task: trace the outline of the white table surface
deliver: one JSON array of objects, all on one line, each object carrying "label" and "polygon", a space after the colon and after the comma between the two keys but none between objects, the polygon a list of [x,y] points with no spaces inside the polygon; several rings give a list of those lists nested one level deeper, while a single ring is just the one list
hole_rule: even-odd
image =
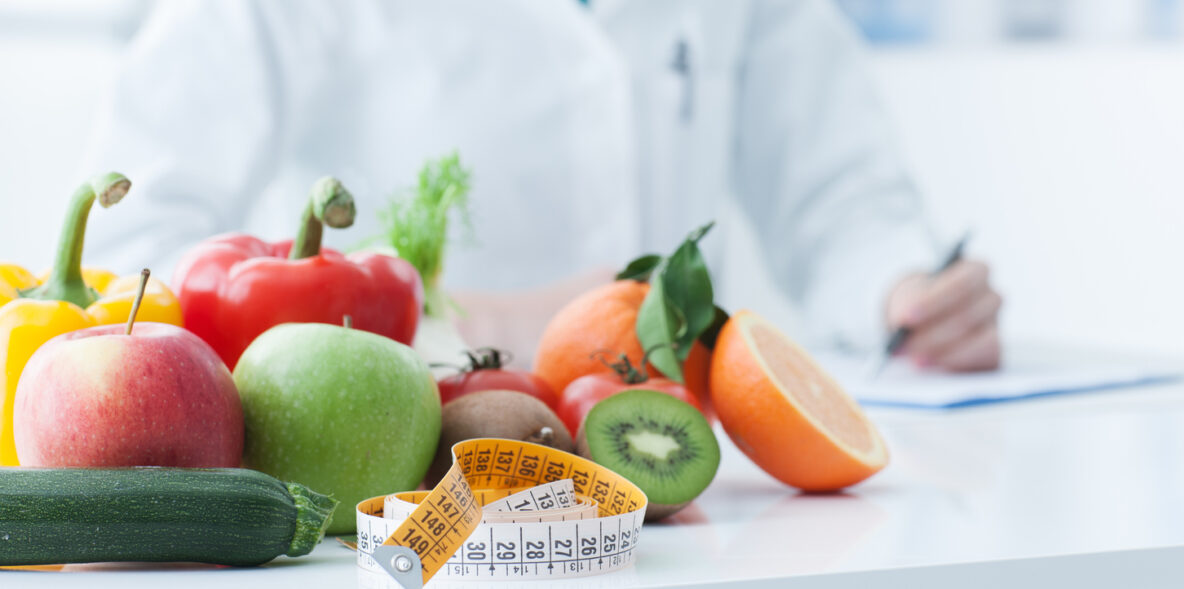
[{"label": "white table surface", "polygon": [[[840,495],[804,495],[779,483],[751,464],[720,432],[723,455],[719,474],[706,493],[669,523],[645,525],[634,566],[617,573],[562,582],[431,582],[428,587],[660,587],[684,585],[770,587],[970,587],[1025,586],[1125,587],[1184,586],[1184,383],[1035,400],[944,412],[875,410],[870,413],[887,438],[893,460],[882,473]],[[71,566],[59,573],[0,571],[0,587],[132,587],[180,589],[192,587],[378,587],[380,580],[354,567],[354,553],[330,539],[305,558],[281,558],[263,567],[237,569],[200,566],[110,565]]]}]

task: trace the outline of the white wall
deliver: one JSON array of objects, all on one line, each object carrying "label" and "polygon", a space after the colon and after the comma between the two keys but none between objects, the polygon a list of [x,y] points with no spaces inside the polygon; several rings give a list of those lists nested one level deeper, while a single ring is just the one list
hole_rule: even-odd
[{"label": "white wall", "polygon": [[896,118],[903,145],[938,224],[950,235],[962,227],[975,228],[973,251],[994,261],[997,281],[1007,297],[1005,327],[1012,336],[1063,339],[1086,344],[1184,354],[1184,231],[1179,230],[1184,222],[1184,44],[1125,44],[1105,46],[1042,45],[950,50],[902,50],[877,52],[875,61],[886,97]]},{"label": "white wall", "polygon": [[[1184,355],[1184,274],[1178,264],[1184,249],[1184,164],[1184,45],[1127,44],[949,47],[876,50],[873,63],[901,135],[902,147],[931,203],[933,215],[942,235],[953,236],[968,226],[976,231],[971,251],[994,262],[998,284],[1008,298],[1004,321],[1007,335]],[[66,198],[79,178],[78,161],[94,110],[94,99],[117,63],[118,34],[14,35],[0,24],[0,138],[0,257],[40,269],[48,264]],[[765,286],[745,298],[755,306],[768,307],[775,299],[759,274],[753,283]],[[730,261],[747,264],[749,243],[732,244]]]},{"label": "white wall", "polygon": [[0,261],[13,261],[39,269],[48,266],[67,199],[83,176],[78,168],[95,110],[97,98],[102,95],[117,64],[119,50],[138,25],[149,6],[146,0],[5,0],[0,3]]},{"label": "white wall", "polygon": [[35,39],[0,35],[0,80],[4,80],[0,98],[0,261],[14,261],[38,270],[48,266],[68,197],[84,177],[78,167],[95,110],[95,100],[115,67],[118,47],[112,39]]}]

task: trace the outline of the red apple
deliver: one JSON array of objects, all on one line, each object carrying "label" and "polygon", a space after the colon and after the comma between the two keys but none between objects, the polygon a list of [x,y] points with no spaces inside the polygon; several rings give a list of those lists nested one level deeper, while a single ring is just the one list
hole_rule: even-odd
[{"label": "red apple", "polygon": [[67,333],[49,340],[34,353],[22,373],[15,393],[14,434],[18,458],[22,466],[68,467],[168,466],[191,467],[235,467],[240,464],[243,447],[244,425],[240,399],[229,370],[210,346],[189,331],[165,323],[136,323],[131,335],[124,335],[125,325],[106,325]]}]

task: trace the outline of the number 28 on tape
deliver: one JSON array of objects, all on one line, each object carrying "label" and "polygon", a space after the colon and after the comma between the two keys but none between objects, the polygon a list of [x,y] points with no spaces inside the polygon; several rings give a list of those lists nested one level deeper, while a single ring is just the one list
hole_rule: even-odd
[{"label": "number 28 on tape", "polygon": [[453,445],[454,462],[447,474],[432,491],[399,493],[367,499],[357,504],[358,565],[364,569],[389,574],[405,588],[420,587],[434,576],[468,579],[555,579],[613,571],[632,563],[648,500],[642,491],[627,479],[592,461],[552,448],[522,441],[477,438]]}]

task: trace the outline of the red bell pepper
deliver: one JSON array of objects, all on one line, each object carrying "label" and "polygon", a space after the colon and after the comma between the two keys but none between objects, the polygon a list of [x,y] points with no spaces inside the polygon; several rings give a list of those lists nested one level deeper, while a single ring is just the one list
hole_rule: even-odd
[{"label": "red bell pepper", "polygon": [[403,259],[375,253],[354,253],[347,256],[327,248],[321,248],[322,224],[338,228],[351,226],[356,212],[351,194],[334,178],[323,178],[315,183],[296,239],[271,244],[246,234],[234,233],[212,237],[195,246],[180,260],[173,279],[186,327],[210,344],[232,370],[249,343],[272,326],[290,322],[313,322],[339,324],[349,315],[353,328],[373,332],[409,345],[414,337],[424,298],[422,280],[412,265]]}]

